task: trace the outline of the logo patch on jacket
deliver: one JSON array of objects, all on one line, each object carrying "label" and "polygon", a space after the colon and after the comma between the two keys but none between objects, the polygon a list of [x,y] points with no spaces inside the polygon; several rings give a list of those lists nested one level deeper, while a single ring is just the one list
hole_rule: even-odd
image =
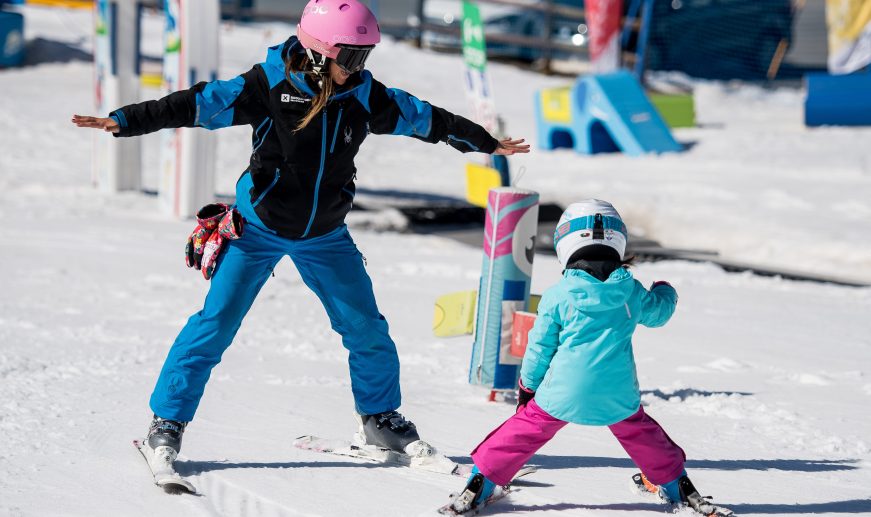
[{"label": "logo patch on jacket", "polygon": [[303,103],[310,102],[310,99],[304,97],[300,97],[289,94],[281,94],[281,102],[286,103],[292,102],[297,103]]},{"label": "logo patch on jacket", "polygon": [[350,144],[352,139],[352,130],[350,126],[346,126],[344,130],[344,140],[345,144]]}]

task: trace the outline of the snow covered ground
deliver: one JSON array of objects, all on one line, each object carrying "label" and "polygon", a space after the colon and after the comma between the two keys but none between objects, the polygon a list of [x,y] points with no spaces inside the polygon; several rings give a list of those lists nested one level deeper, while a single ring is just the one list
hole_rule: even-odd
[{"label": "snow covered ground", "polygon": [[[199,309],[208,284],[183,265],[181,248],[192,224],[162,217],[153,198],[135,193],[104,196],[90,186],[90,133],[68,124],[71,113],[91,113],[92,69],[87,62],[74,60],[0,71],[0,214],[5,226],[0,255],[0,515],[69,515],[394,516],[427,515],[463,484],[461,479],[372,465],[296,450],[291,441],[304,433],[343,438],[355,431],[345,353],[319,304],[287,261],[279,265],[214,374],[196,419],[186,433],[181,469],[198,486],[203,496],[167,496],[154,486],[131,440],[144,435],[150,415],[146,402],[167,349],[189,314]],[[688,454],[687,468],[699,489],[742,515],[871,514],[871,290],[725,273],[709,264],[662,262],[633,268],[641,281],[670,280],[681,296],[675,319],[663,329],[640,329],[634,342],[645,405]],[[571,152],[534,152],[511,161],[515,171],[525,166],[520,186],[540,191],[544,200],[564,204],[590,195],[613,201],[634,231],[676,247],[715,249],[728,258],[871,281],[871,129],[803,128],[800,90],[700,82],[695,88],[700,127],[676,132],[679,140],[695,143],[686,153],[659,157],[579,156]],[[402,360],[404,411],[442,452],[465,462],[470,449],[514,410],[510,405],[485,402],[485,391],[465,383],[471,339],[431,337],[432,305],[436,295],[477,286],[481,251],[438,237],[356,230],[352,232],[364,255]],[[509,499],[491,510],[517,515],[656,516],[665,509],[629,492],[633,466],[606,429],[569,426],[532,460],[543,468]],[[360,186],[463,196],[463,155],[408,139],[372,136],[358,159]],[[463,114],[459,59],[386,42],[373,54],[371,68],[378,79]],[[512,134],[535,139],[531,100],[535,89],[567,82],[493,65],[497,99]],[[278,25],[223,28],[223,75],[241,73],[264,55],[264,46],[283,40],[290,29]],[[28,36],[89,49],[90,14],[80,12],[27,8]],[[217,186],[228,193],[247,160],[249,141],[245,128],[222,131]],[[540,254],[535,261],[533,292],[540,292],[559,278],[556,258]],[[159,34],[160,19],[150,17],[146,34]]]}]

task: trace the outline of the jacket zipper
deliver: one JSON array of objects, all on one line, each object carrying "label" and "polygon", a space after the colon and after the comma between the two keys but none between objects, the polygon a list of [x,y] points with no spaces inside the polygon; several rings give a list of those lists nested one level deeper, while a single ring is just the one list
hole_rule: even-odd
[{"label": "jacket zipper", "polygon": [[274,178],[270,185],[260,194],[256,200],[252,205],[252,208],[258,206],[262,200],[274,187],[277,183],[280,177],[280,168],[275,168]]},{"label": "jacket zipper", "polygon": [[314,192],[314,196],[311,215],[305,231],[300,238],[304,238],[309,234],[316,215],[318,201],[319,189],[324,170],[326,154],[326,149],[327,127],[328,123],[327,118],[327,111],[325,107],[324,109],[322,117],[322,140],[320,164]]},{"label": "jacket zipper", "polygon": [[330,148],[330,154],[333,154],[334,148],[336,141],[337,135],[340,125],[342,114],[343,108],[340,108],[338,114],[333,136]]}]

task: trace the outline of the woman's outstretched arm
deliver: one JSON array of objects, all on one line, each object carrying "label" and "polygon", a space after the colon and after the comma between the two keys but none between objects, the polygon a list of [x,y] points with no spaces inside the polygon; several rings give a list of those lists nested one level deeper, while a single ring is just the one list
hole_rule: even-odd
[{"label": "woman's outstretched arm", "polygon": [[113,111],[105,118],[90,116],[73,115],[72,122],[79,127],[102,129],[118,137],[138,136],[166,128],[197,127],[216,129],[233,125],[248,124],[262,119],[266,114],[263,99],[265,78],[259,64],[249,71],[229,81],[219,80],[198,83],[189,89],[174,92],[160,99],[128,105]]},{"label": "woman's outstretched arm", "polygon": [[389,134],[410,136],[430,143],[445,142],[462,152],[477,152],[506,155],[529,152],[529,146],[524,144],[524,140],[508,138],[501,140],[495,139],[481,126],[465,118],[433,105],[399,89],[386,87],[376,80],[372,79],[372,83],[369,104],[373,118],[369,129],[376,134]]}]

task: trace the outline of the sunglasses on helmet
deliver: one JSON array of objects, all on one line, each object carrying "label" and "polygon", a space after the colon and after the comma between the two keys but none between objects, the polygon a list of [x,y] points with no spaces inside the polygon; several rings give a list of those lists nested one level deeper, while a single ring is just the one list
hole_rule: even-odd
[{"label": "sunglasses on helmet", "polygon": [[339,52],[334,61],[344,71],[350,74],[360,71],[364,68],[365,62],[375,45],[365,46],[343,45],[337,45]]}]

